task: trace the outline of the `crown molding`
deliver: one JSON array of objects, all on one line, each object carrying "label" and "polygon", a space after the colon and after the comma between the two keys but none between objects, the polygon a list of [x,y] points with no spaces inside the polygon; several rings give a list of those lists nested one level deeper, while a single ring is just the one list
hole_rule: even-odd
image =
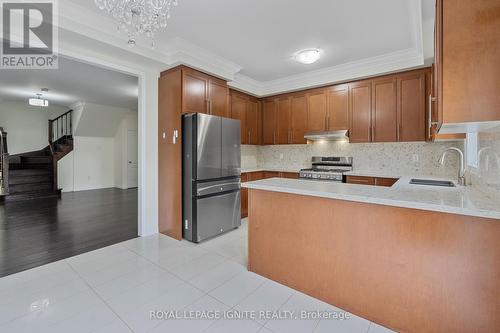
[{"label": "crown molding", "polygon": [[344,64],[327,68],[320,69],[280,79],[264,82],[260,93],[265,96],[307,88],[322,86],[338,82],[364,78],[411,68],[422,66],[424,63],[423,54],[413,49],[408,49],[400,51]]},{"label": "crown molding", "polygon": [[228,85],[233,89],[247,93],[248,93],[256,97],[263,97],[264,93],[263,86],[262,82],[253,79],[243,74],[237,73],[232,81],[228,82]]},{"label": "crown molding", "polygon": [[176,37],[169,42],[160,44],[158,51],[166,55],[171,67],[172,67],[182,64],[187,65],[196,69],[207,72],[231,82],[234,78],[235,74],[241,71],[242,67],[218,55],[181,38]]},{"label": "crown molding", "polygon": [[421,0],[411,0],[409,4],[412,32],[411,37],[413,46],[407,49],[383,55],[304,73],[270,81],[258,81],[240,73],[243,68],[239,65],[181,38],[176,38],[165,43],[161,43],[153,50],[144,39],[139,39],[136,46],[132,48],[128,46],[126,36],[117,32],[116,24],[112,18],[101,15],[82,6],[66,1],[62,1],[59,6],[59,27],[67,30],[156,61],[161,64],[167,69],[182,64],[207,72],[215,76],[225,79],[232,88],[243,91],[258,97],[262,97],[307,88],[322,86],[334,83],[373,76],[416,67],[424,65],[424,59],[422,25],[422,5]]}]

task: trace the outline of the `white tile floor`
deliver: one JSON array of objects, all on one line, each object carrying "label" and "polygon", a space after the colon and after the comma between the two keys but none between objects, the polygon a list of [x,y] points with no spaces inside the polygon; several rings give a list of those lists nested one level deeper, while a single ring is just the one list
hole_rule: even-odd
[{"label": "white tile floor", "polygon": [[200,319],[150,320],[150,310],[215,311],[239,310],[259,311],[263,310],[316,311],[340,311],[334,307],[246,270],[247,250],[247,227],[245,219],[241,228],[200,245],[176,241],[161,235],[135,239],[9,276],[0,279],[0,332],[73,332],[231,332],[323,332],[386,333],[391,331],[356,316],[346,320],[320,320],[266,319],[258,318],[233,320],[227,319]]}]

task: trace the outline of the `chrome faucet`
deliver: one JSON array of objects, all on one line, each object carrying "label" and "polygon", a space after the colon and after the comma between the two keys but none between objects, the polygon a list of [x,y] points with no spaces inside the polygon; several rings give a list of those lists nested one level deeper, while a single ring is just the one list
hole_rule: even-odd
[{"label": "chrome faucet", "polygon": [[465,173],[465,160],[463,152],[459,149],[454,147],[449,147],[451,148],[448,148],[443,152],[439,162],[442,165],[444,165],[445,158],[448,152],[454,151],[458,153],[459,155],[459,165],[458,180],[458,184],[464,186],[466,186]]}]

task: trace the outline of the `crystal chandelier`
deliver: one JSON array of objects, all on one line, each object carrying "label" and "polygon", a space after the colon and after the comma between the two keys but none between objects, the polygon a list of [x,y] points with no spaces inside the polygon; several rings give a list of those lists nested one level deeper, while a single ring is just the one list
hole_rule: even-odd
[{"label": "crystal chandelier", "polygon": [[102,10],[106,10],[114,19],[118,21],[118,29],[126,32],[128,36],[128,44],[133,47],[136,43],[136,37],[140,34],[144,34],[151,39],[152,47],[154,47],[154,35],[158,30],[166,28],[167,24],[167,19],[170,18],[170,11],[173,6],[177,6],[178,0],[95,0],[96,5]]}]

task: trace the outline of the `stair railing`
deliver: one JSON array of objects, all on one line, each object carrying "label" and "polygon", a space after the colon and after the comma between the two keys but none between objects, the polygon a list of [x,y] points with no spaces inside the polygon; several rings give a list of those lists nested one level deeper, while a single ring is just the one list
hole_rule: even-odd
[{"label": "stair railing", "polygon": [[54,153],[53,144],[57,142],[61,139],[65,137],[72,136],[72,114],[73,110],[70,110],[65,113],[52,120],[48,120],[48,140],[51,151]]},{"label": "stair railing", "polygon": [[7,132],[4,131],[3,127],[0,127],[0,185],[0,194],[5,195],[9,193],[9,157],[7,141]]}]

